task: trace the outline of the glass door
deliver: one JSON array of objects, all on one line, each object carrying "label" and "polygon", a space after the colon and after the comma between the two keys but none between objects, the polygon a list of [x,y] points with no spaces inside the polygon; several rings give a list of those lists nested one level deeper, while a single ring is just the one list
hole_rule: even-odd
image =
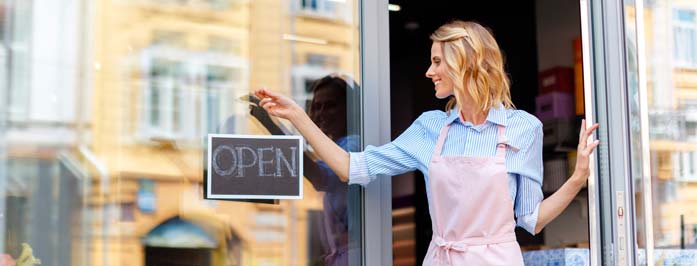
[{"label": "glass door", "polygon": [[585,72],[587,105],[596,113],[587,119],[595,119],[602,125],[597,136],[603,143],[598,150],[595,177],[590,180],[591,201],[591,239],[598,249],[591,245],[592,264],[603,265],[693,265],[697,260],[697,211],[694,200],[697,196],[696,174],[697,162],[697,118],[693,117],[697,110],[697,33],[697,1],[655,1],[629,0],[609,2],[584,1],[580,3],[586,11],[584,26],[584,54],[590,55]]},{"label": "glass door", "polygon": [[628,72],[630,77],[628,114],[630,122],[631,159],[634,163],[631,174],[634,192],[636,214],[633,218],[637,227],[635,256],[638,265],[691,265],[697,263],[697,209],[694,200],[697,196],[697,111],[697,26],[697,1],[650,1],[624,1]]},{"label": "glass door", "polygon": [[[364,73],[371,73],[370,88],[378,94],[377,69],[363,69],[362,5],[360,0],[53,0],[0,0],[0,201],[0,265],[13,265],[20,260],[48,265],[206,265],[360,265],[364,263],[363,189],[342,183],[309,148],[305,152],[302,200],[208,200],[203,198],[203,178],[206,174],[206,138],[208,134],[297,135],[296,130],[287,122],[268,117],[249,93],[262,86],[292,97],[337,144],[350,151],[359,151],[364,142],[378,141],[367,137],[375,127],[363,127]],[[378,5],[368,10],[376,14]]]},{"label": "glass door", "polygon": [[629,139],[631,122],[628,115],[632,75],[627,69],[627,50],[628,42],[625,37],[624,7],[620,1],[595,1],[581,0],[583,61],[584,71],[584,89],[587,121],[599,123],[600,127],[595,135],[602,142],[596,151],[593,166],[594,170],[589,182],[589,204],[591,260],[591,265],[634,265],[635,220],[629,217],[634,217],[635,213],[633,196],[635,187],[629,177],[636,162],[629,157],[631,144]]}]

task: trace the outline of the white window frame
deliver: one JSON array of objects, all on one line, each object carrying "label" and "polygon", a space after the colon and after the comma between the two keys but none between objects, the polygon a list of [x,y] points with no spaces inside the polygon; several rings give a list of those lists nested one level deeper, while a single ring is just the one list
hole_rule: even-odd
[{"label": "white window frame", "polygon": [[[222,126],[224,116],[238,116],[244,114],[246,105],[240,104],[234,104],[233,99],[249,92],[248,87],[248,61],[240,57],[216,52],[194,52],[166,46],[153,46],[143,50],[140,55],[140,61],[142,80],[140,84],[141,104],[136,138],[141,141],[149,141],[155,139],[173,140],[179,143],[199,143],[201,136],[209,133],[208,100],[208,92],[198,90],[208,90],[209,86],[207,78],[208,67],[222,67],[237,71],[239,80],[232,80],[215,86],[223,88],[217,92],[217,112],[216,117],[219,131]],[[164,77],[165,86],[160,96],[160,126],[151,125],[151,100],[150,96],[151,72],[153,62],[158,59],[169,60],[182,63],[182,72],[179,77],[173,78]],[[178,112],[171,109],[177,96],[181,99]],[[178,90],[178,95],[174,95],[174,84],[179,80],[181,86]],[[174,130],[174,125],[177,120],[180,126],[178,130]],[[173,117],[176,113],[179,117]]]},{"label": "white window frame", "polygon": [[[675,51],[672,56],[676,66],[684,68],[697,68],[697,10],[692,8],[680,7],[676,7],[671,14],[672,18],[672,24],[671,31],[674,37],[670,39],[673,43],[672,47]],[[675,42],[676,34],[677,29],[690,30],[693,32],[692,45],[687,44],[680,42]],[[676,15],[680,11],[687,11],[695,13],[695,19],[691,22],[680,21]],[[693,56],[691,58],[681,58],[679,55],[679,51],[687,49],[686,53]]]},{"label": "white window frame", "polygon": [[[293,9],[297,14],[306,16],[332,20],[338,20],[350,23],[352,19],[350,5],[349,0],[297,0],[293,2]],[[317,1],[317,7],[315,8],[303,6],[303,3],[310,3],[313,1]]]},{"label": "white window frame", "polygon": [[676,180],[684,182],[697,182],[697,151],[685,151],[683,152],[676,152],[673,157],[673,161],[674,173]]}]

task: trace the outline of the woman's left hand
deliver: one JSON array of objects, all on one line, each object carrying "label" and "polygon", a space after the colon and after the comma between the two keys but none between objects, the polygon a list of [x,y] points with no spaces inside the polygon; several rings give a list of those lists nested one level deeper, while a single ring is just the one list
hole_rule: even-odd
[{"label": "woman's left hand", "polygon": [[589,138],[593,133],[599,126],[597,123],[586,129],[586,123],[585,118],[582,122],[581,128],[579,136],[579,144],[577,150],[577,156],[575,170],[573,177],[580,178],[584,181],[590,176],[590,171],[589,167],[590,157],[596,147],[600,144],[600,140],[593,140]]}]

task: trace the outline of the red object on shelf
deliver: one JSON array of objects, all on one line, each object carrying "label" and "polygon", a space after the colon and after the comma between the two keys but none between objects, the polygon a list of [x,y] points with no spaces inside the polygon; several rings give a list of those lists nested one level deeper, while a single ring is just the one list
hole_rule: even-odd
[{"label": "red object on shelf", "polygon": [[539,94],[543,94],[551,92],[564,92],[574,94],[574,69],[567,67],[555,67],[546,70],[539,73]]}]

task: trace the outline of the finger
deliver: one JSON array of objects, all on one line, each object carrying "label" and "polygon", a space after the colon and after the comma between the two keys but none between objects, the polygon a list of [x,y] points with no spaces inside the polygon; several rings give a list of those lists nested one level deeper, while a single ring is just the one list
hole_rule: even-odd
[{"label": "finger", "polygon": [[276,103],[277,105],[277,100],[267,96],[268,97],[263,98],[260,102],[261,105],[262,101],[264,103]]},{"label": "finger", "polygon": [[268,97],[274,99],[276,99],[281,95],[277,93],[270,90],[266,88],[261,89],[263,90],[264,97]]},{"label": "finger", "polygon": [[596,129],[599,128],[599,124],[595,123],[597,124],[595,124],[586,130],[585,135],[585,137],[587,137],[591,136]]},{"label": "finger", "polygon": [[262,107],[263,108],[265,108],[265,105],[270,101],[267,101],[263,100],[259,102],[258,105]]},{"label": "finger", "polygon": [[593,132],[600,126],[598,124],[594,124],[596,125],[591,126],[587,131],[584,137],[584,138],[586,141],[587,146],[593,138],[592,137]]},{"label": "finger", "polygon": [[579,134],[579,139],[577,149],[578,151],[582,151],[584,147],[584,144],[586,139],[584,138],[586,129],[585,123],[585,119],[582,119],[582,121]]},{"label": "finger", "polygon": [[265,97],[265,93],[264,92],[265,88],[261,88],[256,90],[255,89],[254,93],[256,97],[261,99]]},{"label": "finger", "polygon": [[596,140],[594,141],[586,147],[585,152],[589,155],[593,152],[596,147],[600,144],[600,141],[598,140]]},{"label": "finger", "polygon": [[260,102],[260,106],[263,106],[261,107],[267,110],[272,107],[276,106],[277,105],[270,100],[268,100],[266,101]]},{"label": "finger", "polygon": [[262,97],[259,103],[259,105],[262,105],[271,101],[271,98],[265,97],[263,99]]}]

